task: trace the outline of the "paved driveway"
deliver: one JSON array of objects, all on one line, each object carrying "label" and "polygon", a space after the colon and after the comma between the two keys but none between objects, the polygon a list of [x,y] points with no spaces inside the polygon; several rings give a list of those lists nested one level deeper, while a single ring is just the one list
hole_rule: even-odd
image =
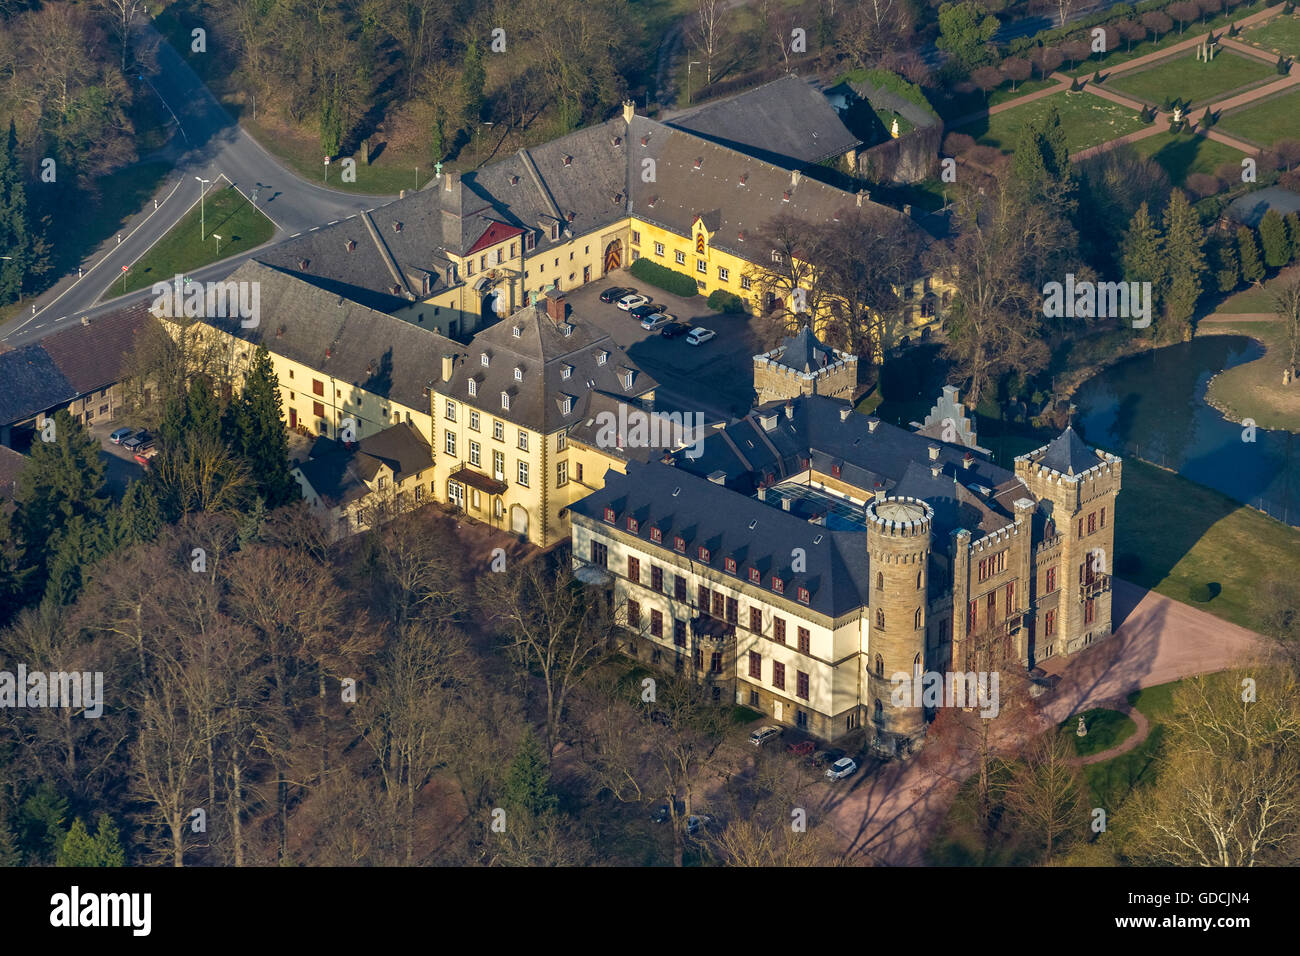
[{"label": "paved driveway", "polygon": [[[656,395],[656,406],[668,411],[702,412],[710,419],[733,418],[744,414],[753,406],[752,357],[762,351],[745,315],[727,315],[711,312],[700,295],[686,300],[636,279],[621,269],[566,294],[574,316],[605,329],[617,343],[625,348],[633,361],[662,384]],[[613,305],[600,302],[599,293],[612,286],[635,288],[682,322],[707,327],[718,333],[714,339],[699,346],[688,345],[683,337],[670,340],[641,328],[639,322]]]},{"label": "paved driveway", "polygon": [[[1010,729],[1005,739],[1010,744],[1085,709],[1137,690],[1199,673],[1219,671],[1244,662],[1264,646],[1260,636],[1194,608],[1114,578],[1114,619],[1121,622],[1110,639],[1076,655],[1069,663],[1056,690],[1040,702],[1040,723]],[[908,762],[888,765],[872,777],[859,775],[846,790],[827,788],[822,808],[854,857],[886,865],[920,865],[924,849],[947,812],[962,781],[974,770],[973,760],[957,758],[938,762],[928,750]]]}]

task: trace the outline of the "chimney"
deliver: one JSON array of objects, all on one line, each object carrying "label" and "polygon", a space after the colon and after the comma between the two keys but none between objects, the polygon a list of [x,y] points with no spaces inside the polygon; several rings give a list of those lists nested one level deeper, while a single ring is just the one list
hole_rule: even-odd
[{"label": "chimney", "polygon": [[782,510],[786,511],[790,511],[790,499],[786,497],[783,497],[781,502]]},{"label": "chimney", "polygon": [[625,123],[630,125],[635,115],[634,101],[629,99],[622,102],[622,113]]},{"label": "chimney", "polygon": [[776,426],[778,418],[775,413],[761,415],[759,419],[763,430],[769,432],[774,430]]},{"label": "chimney", "polygon": [[453,374],[454,364],[454,356],[451,354],[444,354],[442,357],[442,381],[447,382],[451,380]]},{"label": "chimney", "polygon": [[564,322],[567,316],[566,296],[560,289],[551,289],[545,294],[547,315],[558,325]]},{"label": "chimney", "polygon": [[974,457],[971,452],[966,452],[963,457],[962,465],[964,469],[969,469],[973,465]]},{"label": "chimney", "polygon": [[874,434],[878,427],[880,423],[880,419],[871,419],[868,423],[869,434]]},{"label": "chimney", "polygon": [[933,465],[931,468],[932,477],[936,478],[940,477],[943,468],[939,465]]},{"label": "chimney", "polygon": [[849,407],[840,408],[839,416],[841,422],[847,421],[853,410]]},{"label": "chimney", "polygon": [[912,208],[910,204],[904,204],[903,209],[903,214],[908,217],[912,216],[911,215]]},{"label": "chimney", "polygon": [[941,449],[941,446],[934,444],[928,446],[929,460],[933,462],[938,460]]},{"label": "chimney", "polygon": [[793,189],[799,185],[802,175],[798,170],[791,172],[791,188]]},{"label": "chimney", "polygon": [[708,480],[713,483],[719,485],[725,485],[726,479],[726,471],[718,470],[708,474]]},{"label": "chimney", "polygon": [[794,408],[792,400],[787,399],[784,408],[787,420],[792,420]]},{"label": "chimney", "polygon": [[864,200],[864,192],[859,190],[856,196],[856,204],[858,208],[862,207]]},{"label": "chimney", "polygon": [[449,170],[443,172],[444,190],[452,193],[459,180],[458,173]]},{"label": "chimney", "polygon": [[757,496],[758,500],[762,501],[766,501],[766,487],[760,486],[757,490]]},{"label": "chimney", "polygon": [[883,487],[878,484],[874,491],[874,499],[877,503],[885,501],[885,491]]}]

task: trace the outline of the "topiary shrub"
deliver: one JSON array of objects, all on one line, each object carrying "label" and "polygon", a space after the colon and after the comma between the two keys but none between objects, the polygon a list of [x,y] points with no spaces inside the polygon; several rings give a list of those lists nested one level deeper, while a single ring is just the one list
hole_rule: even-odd
[{"label": "topiary shrub", "polygon": [[698,294],[696,280],[684,273],[662,266],[642,257],[628,266],[628,272],[635,277],[679,296],[690,297]]},{"label": "topiary shrub", "polygon": [[1208,603],[1215,595],[1214,591],[1209,583],[1199,583],[1189,588],[1190,598],[1198,603]]},{"label": "topiary shrub", "polygon": [[711,293],[706,300],[707,306],[714,311],[730,314],[739,314],[745,311],[744,303],[738,295],[727,291],[719,289]]}]

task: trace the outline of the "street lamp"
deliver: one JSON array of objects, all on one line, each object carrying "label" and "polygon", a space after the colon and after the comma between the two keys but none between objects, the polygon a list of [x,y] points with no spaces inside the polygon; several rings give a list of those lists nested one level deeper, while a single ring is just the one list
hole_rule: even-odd
[{"label": "street lamp", "polygon": [[689,106],[692,98],[691,95],[691,71],[694,65],[700,65],[702,61],[690,61],[688,64],[688,79],[687,100]]},{"label": "street lamp", "polygon": [[216,247],[217,255],[218,261],[220,257],[220,243],[223,238],[219,235],[214,233],[213,235],[217,242],[217,249]]},{"label": "street lamp", "polygon": [[201,240],[205,238],[205,212],[204,203],[206,191],[206,186],[211,184],[212,180],[202,178],[196,175],[195,179],[201,183]]}]

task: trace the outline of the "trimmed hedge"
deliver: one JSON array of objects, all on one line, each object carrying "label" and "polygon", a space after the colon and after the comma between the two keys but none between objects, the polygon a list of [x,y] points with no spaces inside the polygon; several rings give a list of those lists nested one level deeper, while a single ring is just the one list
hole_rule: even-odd
[{"label": "trimmed hedge", "polygon": [[921,88],[892,72],[881,68],[854,70],[844,74],[837,80],[837,84],[851,82],[866,82],[875,88],[891,92],[909,101],[925,110],[931,117],[940,118],[938,114],[928,100]]},{"label": "trimmed hedge", "polygon": [[739,296],[726,290],[718,289],[711,293],[706,300],[707,306],[714,311],[730,314],[739,314],[745,311],[744,303]]},{"label": "trimmed hedge", "polygon": [[635,277],[679,296],[690,297],[698,294],[696,280],[687,274],[660,265],[645,258],[639,258],[628,267],[628,272]]}]

